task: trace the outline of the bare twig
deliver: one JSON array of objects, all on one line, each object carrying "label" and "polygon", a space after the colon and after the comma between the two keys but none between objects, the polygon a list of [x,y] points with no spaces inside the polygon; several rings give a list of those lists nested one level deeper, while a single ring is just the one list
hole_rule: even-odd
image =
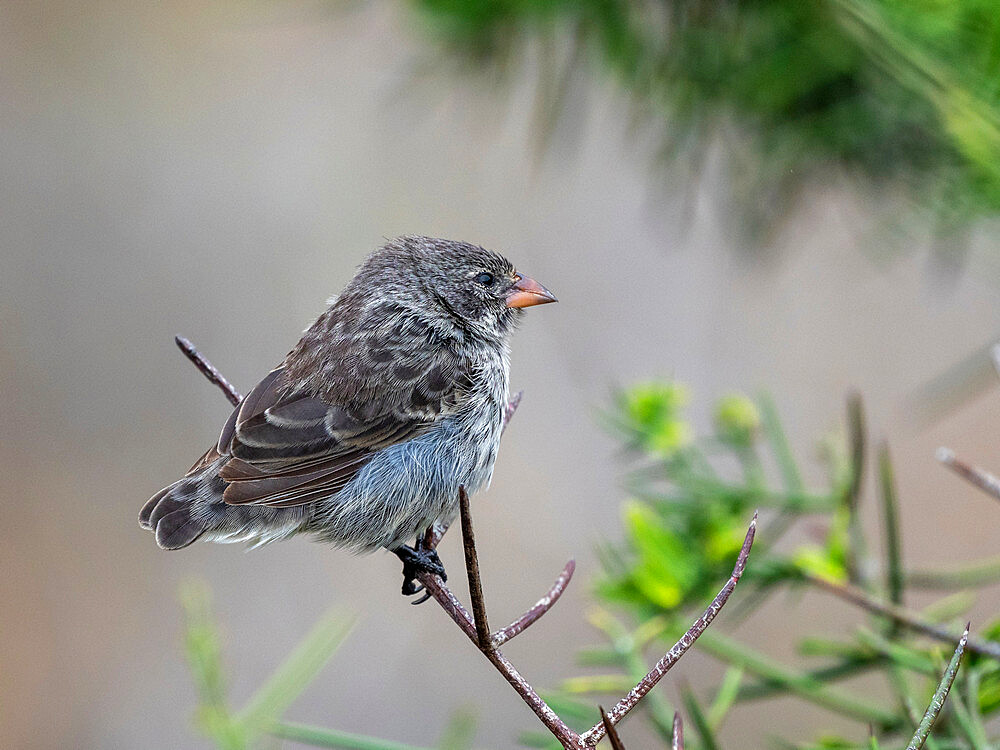
[{"label": "bare twig", "polygon": [[679,713],[675,711],[673,722],[672,745],[672,750],[684,750],[683,731],[683,723]]},{"label": "bare twig", "polygon": [[600,713],[602,718],[602,722],[613,750],[625,750],[624,746],[616,730],[603,706],[599,706]]},{"label": "bare twig", "polygon": [[[757,522],[757,513],[755,512],[730,578],[710,605],[688,630],[637,685],[608,713],[613,724],[617,724],[656,684],[672,667],[689,648],[714,619],[729,598],[743,573],[754,538]],[[594,747],[605,734],[603,724],[597,724],[581,736],[586,747]]]},{"label": "bare twig", "polygon": [[561,596],[572,578],[575,568],[575,561],[570,559],[551,588],[537,603],[509,625],[495,632],[492,637],[492,641],[495,648],[510,640],[530,626],[552,607]]},{"label": "bare twig", "polygon": [[[579,738],[545,702],[498,649],[491,647],[487,649],[479,649],[509,683],[542,722],[565,748],[580,748]],[[479,648],[479,642],[474,620],[468,612],[447,588],[438,576],[427,573],[421,573],[418,578],[432,596],[474,644]]]},{"label": "bare twig", "polygon": [[493,648],[488,624],[483,594],[477,554],[469,504],[469,498],[464,486],[459,486],[459,493],[463,543],[468,580],[478,644],[481,650],[485,651]]},{"label": "bare twig", "polygon": [[951,469],[957,474],[996,499],[1000,499],[1000,479],[988,472],[965,462],[957,457],[953,451],[945,447],[940,447],[936,454],[937,460]]},{"label": "bare twig", "polygon": [[233,406],[238,405],[242,400],[243,396],[195,347],[187,338],[177,335],[174,342],[186,356],[208,380],[220,388]]},{"label": "bare twig", "polygon": [[920,750],[926,741],[933,725],[942,708],[957,674],[962,656],[968,642],[970,625],[967,624],[964,632],[933,696],[930,703],[906,750]]},{"label": "bare twig", "polygon": [[[871,612],[888,618],[910,629],[932,638],[952,645],[961,641],[962,637],[951,632],[944,628],[925,621],[917,614],[902,607],[878,601],[855,587],[837,583],[815,576],[807,575],[805,579],[811,584]],[[1000,642],[967,638],[966,647],[968,651],[1000,660]]]}]

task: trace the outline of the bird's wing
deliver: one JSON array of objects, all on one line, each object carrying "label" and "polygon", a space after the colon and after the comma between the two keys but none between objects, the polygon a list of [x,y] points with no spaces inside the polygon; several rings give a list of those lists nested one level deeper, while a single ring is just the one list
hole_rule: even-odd
[{"label": "bird's wing", "polygon": [[277,507],[298,505],[333,494],[347,484],[377,451],[417,436],[454,409],[467,393],[468,381],[457,358],[427,353],[404,356],[397,349],[389,360],[365,363],[364,388],[353,388],[353,398],[342,403],[329,403],[334,399],[286,391],[282,366],[268,374],[245,398],[234,411],[223,430],[216,450],[219,455],[228,457],[219,474],[228,483],[223,498],[230,504],[259,504]]}]

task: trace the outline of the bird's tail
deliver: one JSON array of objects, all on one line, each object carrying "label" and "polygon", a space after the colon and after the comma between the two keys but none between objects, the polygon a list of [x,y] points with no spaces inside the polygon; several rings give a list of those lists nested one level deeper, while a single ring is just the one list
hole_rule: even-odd
[{"label": "bird's tail", "polygon": [[223,494],[225,482],[218,477],[217,466],[210,464],[158,492],[146,502],[139,514],[139,525],[154,532],[158,546],[164,549],[173,550],[185,547],[197,540],[212,524],[213,519],[218,513],[218,509],[224,507]]}]

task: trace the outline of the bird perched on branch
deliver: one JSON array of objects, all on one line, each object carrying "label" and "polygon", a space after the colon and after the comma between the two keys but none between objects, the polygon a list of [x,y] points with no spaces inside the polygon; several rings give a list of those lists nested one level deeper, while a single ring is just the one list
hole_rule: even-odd
[{"label": "bird perched on branch", "polygon": [[[450,522],[457,514],[459,485],[471,493],[490,484],[507,402],[510,336],[525,307],[557,301],[547,289],[519,272],[501,255],[467,243],[421,237],[401,237],[370,254],[345,288],[276,368],[245,396],[224,425],[219,439],[182,478],[154,495],[140,511],[139,525],[154,532],[161,549],[180,549],[200,538],[217,542],[247,542],[255,546],[301,533],[360,553],[383,547],[395,552],[404,563],[404,593],[416,593],[414,578],[421,571],[445,574],[435,551],[422,548],[421,537],[434,522]],[[419,541],[411,548],[403,543],[414,536]]]}]

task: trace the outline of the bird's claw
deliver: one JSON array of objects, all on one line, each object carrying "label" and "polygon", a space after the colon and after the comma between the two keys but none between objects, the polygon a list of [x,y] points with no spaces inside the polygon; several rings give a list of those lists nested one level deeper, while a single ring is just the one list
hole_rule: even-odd
[{"label": "bird's claw", "polygon": [[[436,551],[432,549],[425,548],[418,539],[416,547],[402,546],[393,551],[403,563],[403,575],[404,579],[401,590],[404,595],[408,596],[416,594],[425,589],[416,580],[421,573],[429,573],[441,577],[442,581],[447,581],[445,570]],[[418,604],[427,600],[430,596],[429,592],[425,592],[425,595],[412,604]]]}]

